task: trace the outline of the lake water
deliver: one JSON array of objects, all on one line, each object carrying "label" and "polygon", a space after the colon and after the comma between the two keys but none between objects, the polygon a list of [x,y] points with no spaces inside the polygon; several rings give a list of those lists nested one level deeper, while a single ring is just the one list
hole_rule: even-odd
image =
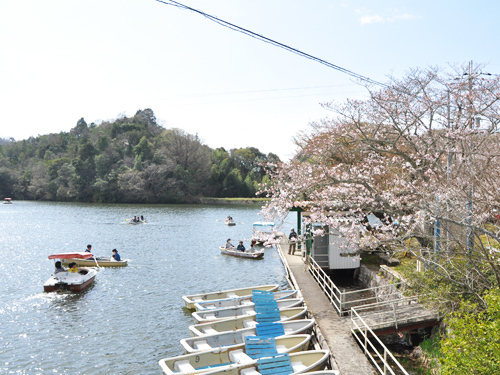
[{"label": "lake water", "polygon": [[[188,325],[193,324],[190,312],[182,308],[182,295],[274,283],[280,284],[282,289],[288,288],[283,267],[275,248],[266,249],[264,260],[242,259],[221,255],[218,248],[230,237],[235,245],[239,239],[250,239],[253,221],[261,220],[259,205],[106,205],[15,201],[12,205],[0,204],[0,374],[160,374],[158,361],[163,358],[182,354],[179,340],[189,336]],[[43,284],[51,275],[54,265],[47,255],[59,252],[84,251],[88,243],[93,245],[93,254],[110,256],[112,248],[117,248],[123,259],[130,259],[129,266],[124,268],[101,268],[92,287],[81,294],[43,293]],[[142,225],[126,225],[126,219],[134,215],[144,215],[149,223]],[[229,214],[238,223],[233,228],[222,223]],[[296,223],[288,222],[284,231]]]}]

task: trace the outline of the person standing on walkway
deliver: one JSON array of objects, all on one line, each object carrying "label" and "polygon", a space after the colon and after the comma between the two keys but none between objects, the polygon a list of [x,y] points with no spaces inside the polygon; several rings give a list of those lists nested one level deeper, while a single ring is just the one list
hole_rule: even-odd
[{"label": "person standing on walkway", "polygon": [[291,228],[291,231],[289,235],[289,247],[288,254],[294,254],[294,253],[296,249],[296,245],[298,238],[297,234],[294,230],[294,228]]}]

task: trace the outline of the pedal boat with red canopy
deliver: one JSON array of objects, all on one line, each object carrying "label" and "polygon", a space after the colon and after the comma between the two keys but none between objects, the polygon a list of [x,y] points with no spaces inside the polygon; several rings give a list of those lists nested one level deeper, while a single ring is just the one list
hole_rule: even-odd
[{"label": "pedal boat with red canopy", "polygon": [[[96,269],[84,267],[86,268],[79,268],[79,272],[70,272],[67,270],[56,272],[44,283],[44,292],[51,292],[55,291],[60,292],[64,291],[77,292],[83,291],[91,285],[94,281],[97,271]],[[60,260],[65,259],[88,259],[92,257],[92,254],[87,252],[74,252],[70,253],[62,253],[49,255],[48,259]]]}]

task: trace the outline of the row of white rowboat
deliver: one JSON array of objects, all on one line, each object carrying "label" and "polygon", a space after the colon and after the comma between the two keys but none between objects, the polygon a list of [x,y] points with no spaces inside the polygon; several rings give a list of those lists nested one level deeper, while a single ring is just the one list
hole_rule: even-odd
[{"label": "row of white rowboat", "polygon": [[307,307],[303,307],[303,299],[298,297],[296,290],[277,291],[279,285],[265,285],[203,294],[183,296],[185,306],[193,311],[194,324],[189,327],[191,337],[180,340],[184,355],[163,359],[158,362],[164,374],[187,375],[193,374],[228,375],[286,375],[299,374],[320,375],[335,374],[339,375],[339,371],[323,370],[327,365],[330,354],[329,350],[308,350],[311,344],[311,333],[315,323],[314,319],[307,319]]}]

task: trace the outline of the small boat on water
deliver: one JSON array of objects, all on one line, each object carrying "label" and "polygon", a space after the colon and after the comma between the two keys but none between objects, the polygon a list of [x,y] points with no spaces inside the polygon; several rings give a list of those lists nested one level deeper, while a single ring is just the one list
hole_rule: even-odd
[{"label": "small boat on water", "polygon": [[[71,272],[63,270],[54,273],[44,284],[44,292],[62,291],[79,292],[84,290],[90,286],[94,281],[97,271],[92,268],[82,268],[77,272]],[[49,255],[48,259],[87,259],[93,256],[91,253],[84,252],[62,253]]]},{"label": "small boat on water", "polygon": [[284,336],[304,334],[310,334],[315,323],[315,319],[302,319],[298,320],[292,320],[265,324],[261,323],[254,327],[221,333],[187,338],[180,340],[184,353],[190,353],[211,350],[221,347],[231,347],[243,344],[246,336],[262,336],[280,338]]},{"label": "small boat on water", "polygon": [[194,304],[199,302],[220,300],[223,299],[229,299],[243,297],[252,298],[252,290],[269,291],[274,291],[278,289],[279,285],[277,284],[273,284],[271,285],[265,285],[243,288],[212,292],[189,295],[186,295],[182,297],[186,308],[193,309],[195,308]]},{"label": "small boat on water", "polygon": [[[252,302],[251,304],[231,307],[197,311],[192,313],[195,324],[207,323],[212,321],[235,318],[242,316],[256,315],[256,310],[255,303]],[[280,309],[301,306],[304,301],[302,298],[290,298],[277,301],[277,308]]]},{"label": "small boat on water", "polygon": [[[201,373],[216,367],[219,369],[223,366],[227,366],[236,363],[243,355],[239,353],[247,354],[248,356],[255,357],[255,351],[252,350],[252,345],[248,351],[245,344],[240,344],[229,347],[221,347],[207,351],[196,352],[160,360],[159,364],[164,374],[168,374],[183,375]],[[298,352],[307,350],[310,344],[311,335],[305,334],[300,335],[295,335],[283,336],[276,338],[263,338],[256,336],[248,336],[246,342],[254,343],[253,347],[256,347],[255,342],[263,342],[269,352],[272,347],[277,354]],[[260,353],[266,352],[263,348]]]},{"label": "small boat on water", "polygon": [[[222,308],[240,306],[249,306],[254,305],[253,295],[251,294],[245,296],[230,298],[224,298],[217,300],[212,300],[197,302],[194,304],[194,308],[198,311],[202,311],[215,309]],[[279,291],[273,291],[273,298],[278,301],[283,299],[294,298],[297,294],[297,290],[283,290]]]},{"label": "small boat on water", "polygon": [[231,218],[226,218],[224,222],[225,225],[231,226],[235,226],[236,224],[236,222]]},{"label": "small boat on water", "polygon": [[3,204],[12,204],[12,198],[4,198]]},{"label": "small boat on water", "polygon": [[117,261],[113,259],[115,258],[109,257],[95,257],[95,259],[65,259],[61,260],[62,264],[65,266],[69,265],[69,263],[74,262],[80,267],[91,267],[96,266],[96,262],[99,267],[123,267],[128,265],[128,259]]},{"label": "small boat on water", "polygon": [[269,241],[274,239],[276,237],[276,233],[274,229],[275,223],[273,222],[265,222],[259,221],[253,223],[252,234],[252,240],[256,242],[256,244],[261,245]]},{"label": "small boat on water", "polygon": [[[275,356],[253,359],[242,352],[232,352],[232,359],[239,362],[202,372],[204,374],[209,375],[259,375],[263,373],[268,374],[306,374],[312,371],[319,370],[325,367],[330,354],[329,350],[311,350],[299,352],[279,354]],[[186,367],[183,372],[179,372],[179,375],[195,374],[198,372],[191,372],[191,368],[187,367],[188,363],[184,363]]]},{"label": "small boat on water", "polygon": [[217,320],[212,322],[196,324],[188,326],[192,336],[203,336],[213,334],[221,333],[254,327],[259,324],[259,320],[261,317],[267,321],[291,321],[304,318],[308,312],[308,308],[304,306],[302,307],[297,307],[274,310],[271,313],[259,314],[248,316],[241,316],[236,318]]},{"label": "small boat on water", "polygon": [[262,259],[264,256],[264,249],[262,248],[260,249],[250,248],[243,251],[232,248],[226,249],[225,247],[221,246],[220,245],[221,254],[233,256],[238,257],[256,259]]}]

